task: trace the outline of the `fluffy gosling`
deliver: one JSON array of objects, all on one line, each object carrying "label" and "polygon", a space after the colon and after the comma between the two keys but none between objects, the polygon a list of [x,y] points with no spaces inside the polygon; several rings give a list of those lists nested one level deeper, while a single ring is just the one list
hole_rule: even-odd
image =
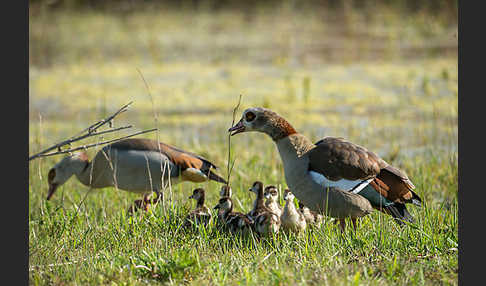
[{"label": "fluffy gosling", "polygon": [[264,193],[263,184],[257,180],[248,191],[256,193],[256,198],[254,202],[254,206],[252,210],[247,214],[254,222],[254,228],[257,233],[262,236],[269,236],[278,233],[280,226],[280,221],[279,216],[266,207],[264,203]]},{"label": "fluffy gosling", "polygon": [[282,207],[279,203],[278,196],[278,191],[276,187],[272,185],[265,187],[264,192],[264,197],[266,198],[265,205],[272,212],[276,214],[279,218],[279,220],[281,216],[283,211]]},{"label": "fluffy gosling", "polygon": [[312,211],[301,202],[299,201],[298,206],[299,204],[299,211],[303,214],[306,221],[307,225],[311,225],[316,227],[319,228],[322,224],[323,219],[323,215],[317,213],[313,211]]},{"label": "fluffy gosling", "polygon": [[197,225],[201,224],[206,225],[210,222],[212,216],[209,208],[204,205],[205,201],[205,192],[203,188],[198,188],[193,190],[193,194],[188,199],[193,199],[197,201],[196,208],[189,213],[185,219],[184,227],[189,227],[193,225]]},{"label": "fluffy gosling", "polygon": [[246,234],[251,232],[251,228],[253,223],[246,215],[240,212],[233,212],[233,203],[231,197],[222,197],[214,208],[218,210],[218,225],[222,226],[224,229],[228,230],[232,233],[237,233]]},{"label": "fluffy gosling", "polygon": [[284,200],[286,201],[281,218],[281,223],[283,228],[288,231],[296,232],[300,232],[304,230],[307,226],[305,218],[303,214],[297,210],[294,201],[295,196],[290,192],[287,188],[284,193]]}]

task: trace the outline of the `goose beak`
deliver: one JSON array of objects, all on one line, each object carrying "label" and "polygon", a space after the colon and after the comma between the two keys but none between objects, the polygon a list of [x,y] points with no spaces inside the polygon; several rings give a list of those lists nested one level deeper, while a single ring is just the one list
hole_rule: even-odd
[{"label": "goose beak", "polygon": [[51,200],[50,199],[56,190],[58,186],[57,184],[50,184],[49,187],[48,193],[47,200]]},{"label": "goose beak", "polygon": [[228,132],[234,132],[230,134],[233,136],[239,133],[245,132],[245,126],[243,125],[241,119],[236,125],[228,129]]},{"label": "goose beak", "polygon": [[217,205],[212,209],[219,209],[220,207],[221,206]]}]

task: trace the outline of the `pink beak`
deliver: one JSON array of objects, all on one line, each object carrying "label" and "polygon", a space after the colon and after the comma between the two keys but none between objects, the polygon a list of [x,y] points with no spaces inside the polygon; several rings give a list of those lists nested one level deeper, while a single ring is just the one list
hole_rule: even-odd
[{"label": "pink beak", "polygon": [[50,184],[48,192],[47,200],[51,200],[50,199],[56,190],[58,186],[57,184]]},{"label": "pink beak", "polygon": [[235,131],[232,133],[231,132],[231,136],[235,135],[239,133],[241,133],[245,131],[245,126],[243,125],[241,119],[236,125],[228,129],[228,133],[229,132]]}]

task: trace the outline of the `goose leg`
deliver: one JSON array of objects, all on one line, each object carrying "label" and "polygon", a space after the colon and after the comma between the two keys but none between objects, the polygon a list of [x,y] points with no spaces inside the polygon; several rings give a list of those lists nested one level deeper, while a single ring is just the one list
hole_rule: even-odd
[{"label": "goose leg", "polygon": [[344,218],[340,218],[339,220],[340,224],[341,232],[344,233],[346,224],[345,221],[345,219]]},{"label": "goose leg", "polygon": [[356,233],[356,222],[357,218],[352,218],[354,217],[351,218],[353,225],[354,230]]}]

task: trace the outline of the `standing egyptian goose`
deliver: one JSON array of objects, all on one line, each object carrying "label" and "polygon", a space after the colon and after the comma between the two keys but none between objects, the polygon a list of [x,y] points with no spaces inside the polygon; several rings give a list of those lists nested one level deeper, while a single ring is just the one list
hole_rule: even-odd
[{"label": "standing egyptian goose", "polygon": [[256,198],[253,205],[253,209],[246,215],[254,221],[254,228],[257,233],[263,236],[266,236],[278,233],[280,226],[280,220],[278,215],[274,213],[269,209],[265,206],[265,201],[263,183],[259,181],[255,181],[249,191],[256,194]]},{"label": "standing egyptian goose", "polygon": [[233,212],[233,200],[229,197],[221,197],[214,209],[218,209],[218,225],[224,227],[222,228],[228,230],[232,233],[247,234],[251,233],[251,230],[253,223],[246,215],[240,212]]},{"label": "standing egyptian goose", "polygon": [[274,213],[280,218],[280,217],[282,213],[282,207],[279,203],[278,198],[278,191],[276,187],[272,185],[268,186],[266,186],[264,190],[264,195],[266,199],[265,204],[265,205],[270,211]]},{"label": "standing egyptian goose", "polygon": [[83,152],[78,152],[64,158],[51,169],[48,174],[49,189],[47,199],[51,198],[57,188],[63,184],[74,174],[81,183],[92,188],[101,188],[114,186],[122,190],[143,194],[145,199],[139,204],[146,206],[148,199],[153,190],[158,194],[157,199],[160,198],[160,191],[168,186],[176,184],[184,181],[199,182],[210,180],[227,184],[225,180],[211,171],[217,168],[214,164],[202,157],[197,155],[157,141],[148,139],[126,139],[103,147],[94,157],[93,161],[89,161],[88,156]]},{"label": "standing egyptian goose", "polygon": [[340,220],[343,231],[346,217],[351,217],[354,224],[357,217],[361,217],[371,213],[374,208],[392,216],[400,225],[404,221],[413,222],[413,218],[407,210],[405,204],[410,203],[421,206],[421,198],[413,191],[415,187],[405,173],[390,165],[371,151],[341,138],[327,137],[314,144],[306,137],[298,132],[282,117],[273,111],[264,108],[256,107],[246,109],[239,122],[228,130],[233,135],[244,132],[253,131],[261,132],[270,136],[276,144],[283,163],[286,182],[296,197],[312,210],[329,215]]},{"label": "standing egyptian goose", "polygon": [[306,221],[307,225],[312,226],[314,226],[318,228],[322,225],[323,217],[322,215],[316,212],[312,211],[301,202],[299,201],[298,206],[299,204],[299,211],[303,214]]},{"label": "standing egyptian goose", "polygon": [[298,211],[295,205],[294,200],[295,196],[287,188],[284,192],[284,199],[286,203],[284,207],[283,212],[280,218],[281,222],[282,228],[288,231],[299,232],[305,230],[307,224],[304,215]]},{"label": "standing egyptian goose", "polygon": [[193,225],[197,225],[201,224],[206,225],[208,224],[212,217],[211,212],[208,207],[205,206],[205,190],[201,188],[193,189],[193,194],[188,199],[193,199],[197,201],[196,208],[187,215],[184,223],[184,227],[189,227]]}]

